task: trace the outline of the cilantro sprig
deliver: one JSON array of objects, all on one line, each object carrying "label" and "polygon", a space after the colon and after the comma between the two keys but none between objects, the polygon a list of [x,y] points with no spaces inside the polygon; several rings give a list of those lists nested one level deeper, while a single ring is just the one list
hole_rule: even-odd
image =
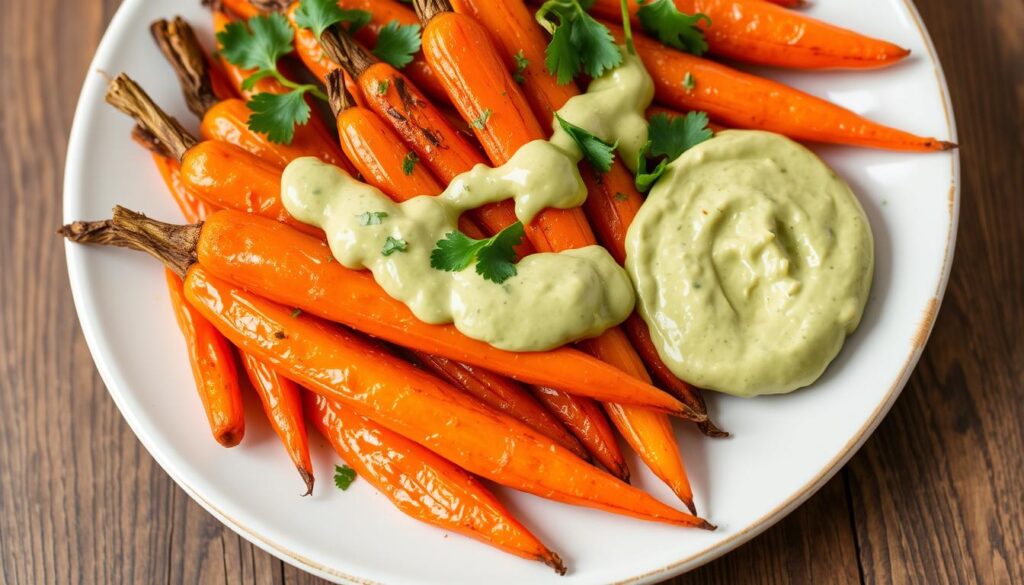
[{"label": "cilantro sprig", "polygon": [[664,44],[695,55],[702,55],[708,48],[703,32],[699,27],[700,22],[704,20],[705,26],[711,26],[711,20],[707,15],[700,13],[691,15],[681,12],[672,0],[655,0],[647,4],[647,0],[636,0],[641,5],[637,12],[637,17],[644,29],[656,37]]},{"label": "cilantro sprig", "polygon": [[[661,176],[669,163],[691,148],[711,138],[713,134],[708,127],[708,117],[705,112],[691,111],[685,115],[670,117],[663,113],[655,114],[649,121],[649,140],[640,151],[635,178],[636,189],[646,193]],[[649,166],[655,161],[657,161],[653,169]]]},{"label": "cilantro sprig", "polygon": [[568,84],[577,74],[584,73],[592,77],[598,77],[621,63],[622,56],[609,30],[586,12],[595,0],[547,0],[536,13],[535,18],[551,35],[551,40],[546,50],[545,64],[549,72],[555,75],[559,84]]},{"label": "cilantro sprig", "polygon": [[411,62],[415,54],[421,50],[421,28],[419,24],[402,25],[396,20],[391,20],[379,32],[377,41],[372,51],[374,55],[398,69],[403,68]]},{"label": "cilantro sprig", "polygon": [[478,240],[467,236],[460,231],[448,232],[443,239],[439,240],[431,253],[431,266],[436,269],[453,272],[459,272],[475,262],[475,271],[485,279],[499,284],[517,274],[515,263],[515,248],[523,239],[525,232],[522,222],[516,222],[490,238]]},{"label": "cilantro sprig", "polygon": [[240,21],[229,23],[217,36],[221,55],[231,63],[241,68],[255,70],[242,84],[243,89],[251,89],[259,80],[270,77],[290,91],[281,94],[257,93],[247,104],[252,111],[248,123],[249,128],[257,132],[265,133],[272,142],[288,144],[293,138],[295,125],[302,125],[309,121],[311,110],[304,97],[309,94],[326,101],[327,97],[316,85],[295,83],[279,72],[276,65],[279,59],[293,50],[294,32],[284,15],[276,14],[254,16],[244,23]]},{"label": "cilantro sprig", "polygon": [[582,153],[585,160],[598,171],[602,173],[608,172],[614,159],[614,152],[617,147],[618,143],[610,144],[586,130],[567,121],[556,113],[555,116],[562,130],[566,132],[574,141]]}]

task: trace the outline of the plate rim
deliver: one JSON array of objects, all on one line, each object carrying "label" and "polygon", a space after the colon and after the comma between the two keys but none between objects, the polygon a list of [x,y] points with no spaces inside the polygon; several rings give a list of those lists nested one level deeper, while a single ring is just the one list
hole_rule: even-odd
[{"label": "plate rim", "polygon": [[[943,260],[936,290],[923,308],[910,351],[897,377],[870,416],[833,459],[810,480],[781,503],[726,539],[667,565],[618,581],[617,584],[645,584],[672,577],[697,568],[738,548],[780,521],[812,496],[856,454],[884,418],[902,392],[918,362],[932,331],[948,285],[956,246],[961,198],[960,151],[956,148],[951,154],[950,214]],[[119,393],[112,390],[112,375],[105,361],[95,357],[98,346],[98,325],[92,317],[79,310],[84,302],[81,282],[84,278],[79,264],[71,261],[73,244],[66,241],[64,249],[72,297],[82,332],[94,363],[107,391],[131,430],[160,467],[191,498],[219,521],[257,547],[283,561],[332,582],[377,585],[381,582],[353,575],[319,564],[274,541],[234,519],[198,493],[177,473],[153,437],[125,405]],[[72,171],[75,161],[81,156],[82,148],[77,146],[81,139],[85,105],[83,97],[92,72],[97,70],[97,63],[127,26],[131,15],[145,0],[125,0],[117,9],[103,34],[89,65],[75,108],[69,135],[62,188],[62,214],[66,214],[78,175]],[[956,143],[958,139],[955,116],[944,71],[929,32],[912,0],[901,0],[924,41],[941,96],[949,140]]]}]

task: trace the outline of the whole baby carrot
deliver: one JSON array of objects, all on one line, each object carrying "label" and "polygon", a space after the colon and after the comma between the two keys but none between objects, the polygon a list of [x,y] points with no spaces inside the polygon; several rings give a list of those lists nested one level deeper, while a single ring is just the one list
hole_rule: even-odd
[{"label": "whole baby carrot", "polygon": [[548,549],[504,507],[484,485],[464,470],[416,443],[379,425],[324,396],[306,392],[304,401],[313,424],[357,474],[386,496],[404,513],[418,520],[471,537],[521,557],[544,562],[560,574],[565,574],[565,568],[559,556]]},{"label": "whole baby carrot", "polygon": [[305,495],[311,495],[314,485],[314,479],[305,420],[302,413],[301,390],[295,383],[281,375],[266,362],[244,351],[241,356],[242,365],[251,384],[259,396],[265,413],[272,427],[281,441],[307,488]]},{"label": "whole baby carrot", "polygon": [[[739,71],[724,65],[672,49],[643,36],[633,35],[634,44],[655,83],[655,99],[678,110],[705,110],[713,119],[732,127],[773,131],[798,140],[852,145],[893,150],[922,152],[951,149],[955,144],[934,138],[918,136],[876,123],[837,105],[777,82]],[[624,37],[621,27],[609,24],[608,28],[620,43]],[[693,79],[693,89],[687,89],[681,81],[688,73]]]},{"label": "whole baby carrot", "polygon": [[[237,375],[238,365],[234,350],[220,332],[185,301],[182,280],[173,271],[165,270],[165,277],[175,317],[186,344],[187,354],[197,389],[213,435],[216,441],[227,448],[237,445],[243,437],[245,425],[240,386]],[[180,178],[180,171],[176,160],[167,157],[157,151],[152,151],[153,159],[172,196],[188,222],[200,221],[208,210],[206,206],[186,191]],[[155,148],[146,136],[133,132],[133,138],[151,150]]]},{"label": "whole baby carrot", "polygon": [[[223,210],[213,214],[201,225],[175,226],[146,219],[146,225],[167,233],[179,273],[198,261],[213,274],[279,303],[342,324],[377,338],[409,348],[489,369],[527,383],[545,385],[600,399],[639,404],[680,415],[685,409],[682,404],[667,394],[581,352],[565,347],[543,352],[508,352],[466,337],[451,325],[434,325],[418,320],[405,305],[384,293],[368,272],[347,269],[338,263],[322,240],[303,234],[277,221],[237,211]],[[127,216],[133,212],[121,210]]]},{"label": "whole baby carrot", "polygon": [[629,469],[623,457],[613,430],[600,405],[591,399],[573,395],[557,389],[541,386],[532,386],[531,391],[536,399],[543,405],[570,430],[593,457],[612,474],[622,480],[628,482],[630,477]]},{"label": "whole baby carrot", "polygon": [[[504,164],[521,147],[531,141],[546,138],[547,133],[532,112],[520,88],[505,67],[486,30],[470,16],[452,12],[446,0],[415,0],[416,9],[426,23],[423,38],[423,54],[438,74],[456,107],[466,120],[479,118],[487,110],[486,124],[474,125],[474,130],[494,164]],[[688,507],[693,510],[693,498],[669,420],[663,414],[625,405],[611,404],[605,406],[613,422],[655,474],[665,481]],[[540,251],[558,251],[594,244],[596,240],[581,209],[556,210],[549,209],[540,213],[533,223],[539,225],[544,238],[532,242]],[[650,378],[642,362],[621,330],[612,328],[583,345],[591,354],[649,384]]]},{"label": "whole baby carrot", "polygon": [[[843,68],[864,69],[884,67],[898,62],[908,55],[910,51],[892,43],[870,37],[808,17],[768,2],[757,0],[674,0],[675,6],[682,12],[689,14],[703,13],[711,23],[701,22],[699,26],[704,30],[709,52],[715,55],[755,64],[804,69],[826,69]],[[595,0],[591,9],[594,14],[617,23],[621,17],[621,0]],[[628,2],[627,6],[637,30],[643,30],[636,13],[641,7],[640,2]]]},{"label": "whole baby carrot", "polygon": [[252,112],[244,100],[215,95],[208,66],[201,47],[190,25],[181,18],[177,17],[170,21],[161,19],[153,22],[150,29],[160,49],[175,71],[190,110],[201,119],[200,131],[204,138],[233,144],[257,156],[282,167],[295,158],[306,156],[313,156],[331,164],[351,169],[338,147],[333,141],[308,124],[297,126],[293,140],[287,144],[271,142],[265,134],[249,130],[248,122]]}]

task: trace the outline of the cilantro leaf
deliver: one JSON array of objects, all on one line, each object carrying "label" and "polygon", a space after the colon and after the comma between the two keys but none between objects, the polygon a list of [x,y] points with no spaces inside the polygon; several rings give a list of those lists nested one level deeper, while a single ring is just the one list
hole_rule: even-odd
[{"label": "cilantro leaf", "polygon": [[478,117],[470,122],[470,126],[476,129],[483,129],[492,114],[492,110],[489,108],[485,108]]},{"label": "cilantro leaf", "polygon": [[361,226],[378,225],[382,224],[382,220],[388,217],[388,213],[377,211],[369,211],[356,215]]},{"label": "cilantro leaf", "polygon": [[684,76],[683,80],[683,84],[684,88],[687,92],[691,92],[696,86],[696,82],[691,72],[687,72]]},{"label": "cilantro leaf", "polygon": [[402,163],[402,170],[405,175],[409,176],[414,172],[415,166],[419,161],[418,157],[414,151],[409,151],[404,157]]},{"label": "cilantro leaf", "polygon": [[681,12],[672,0],[655,0],[650,3],[641,5],[637,12],[637,17],[644,29],[655,36],[664,44],[695,55],[702,55],[708,48],[703,32],[697,25],[702,21],[708,26],[712,25],[709,17],[701,13],[690,15]]},{"label": "cilantro leaf", "polygon": [[[665,171],[668,164],[690,148],[711,138],[713,134],[709,127],[707,113],[692,111],[683,116],[670,117],[665,114],[659,113],[651,117],[648,129],[649,140],[640,151],[636,168],[635,185],[640,192],[647,192]],[[659,160],[653,170],[647,170],[653,159]]]},{"label": "cilantro leaf", "polygon": [[291,52],[294,32],[284,15],[274,14],[251,17],[247,22],[232,22],[216,35],[220,48],[220,53],[231,63],[244,69],[274,70],[279,58]]},{"label": "cilantro leaf", "polygon": [[662,112],[651,117],[649,125],[650,155],[655,157],[665,156],[673,160],[690,148],[711,138],[713,134],[708,127],[708,117],[706,113],[701,111],[690,111],[686,115],[670,117]]},{"label": "cilantro leaf", "polygon": [[295,20],[299,27],[311,30],[319,38],[324,30],[339,22],[349,22],[348,33],[353,34],[371,21],[372,14],[363,10],[350,10],[339,7],[337,0],[302,0],[295,12]]},{"label": "cilantro leaf", "polygon": [[585,12],[594,0],[547,0],[535,14],[535,19],[553,36],[546,50],[545,66],[555,76],[559,84],[567,84],[578,74],[582,72],[592,77],[598,77],[621,63],[622,56],[609,29]]},{"label": "cilantro leaf", "polygon": [[311,110],[304,98],[304,91],[293,91],[284,94],[258,93],[247,104],[252,112],[248,121],[249,128],[257,132],[266,133],[270,142],[285,144],[290,143],[294,135],[294,128],[296,124],[303,125],[310,119]]},{"label": "cilantro leaf", "polygon": [[347,490],[355,480],[357,476],[356,471],[347,465],[335,465],[334,482],[337,488],[343,491]]},{"label": "cilantro leaf", "polygon": [[515,263],[515,248],[523,239],[525,232],[522,222],[516,222],[490,238],[479,240],[471,238],[458,231],[449,232],[443,239],[439,240],[431,254],[431,266],[436,269],[455,272],[465,269],[472,263],[476,263],[475,271],[485,279],[499,284],[517,274]]},{"label": "cilantro leaf", "polygon": [[581,127],[576,126],[565,120],[556,113],[556,118],[560,126],[576,143],[583,155],[584,159],[600,172],[607,172],[610,168],[614,159],[614,151],[618,143],[609,144]]},{"label": "cilantro leaf", "polygon": [[523,49],[513,55],[516,64],[516,68],[512,76],[515,81],[520,84],[524,84],[525,79],[522,73],[526,70],[530,63],[529,59],[525,57]]},{"label": "cilantro leaf", "polygon": [[407,250],[408,246],[407,242],[402,239],[397,239],[391,236],[387,236],[386,240],[381,252],[382,256],[389,256],[397,252],[404,252]]},{"label": "cilantro leaf", "polygon": [[391,20],[379,32],[377,43],[372,51],[374,55],[398,69],[402,68],[413,60],[413,55],[421,49],[420,24],[400,25],[397,20]]}]

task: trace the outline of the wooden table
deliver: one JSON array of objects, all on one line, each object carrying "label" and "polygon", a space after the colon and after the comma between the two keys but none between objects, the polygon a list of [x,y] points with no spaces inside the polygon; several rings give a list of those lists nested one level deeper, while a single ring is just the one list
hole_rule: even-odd
[{"label": "wooden table", "polygon": [[[959,125],[963,172],[961,224],[952,279],[935,330],[918,367],[897,405],[857,456],[808,503],[762,536],[733,553],[671,583],[1024,583],[1024,238],[1024,3],[1019,0],[918,0],[945,67]],[[62,243],[52,232],[60,222],[62,168],[73,108],[93,51],[118,1],[4,0],[0,30],[3,82],[0,86],[0,192],[3,203],[0,236],[0,414],[0,585],[38,583],[311,583],[320,581],[260,551],[216,521],[179,489],[142,448],[106,393],[80,333],[68,286]]]}]

